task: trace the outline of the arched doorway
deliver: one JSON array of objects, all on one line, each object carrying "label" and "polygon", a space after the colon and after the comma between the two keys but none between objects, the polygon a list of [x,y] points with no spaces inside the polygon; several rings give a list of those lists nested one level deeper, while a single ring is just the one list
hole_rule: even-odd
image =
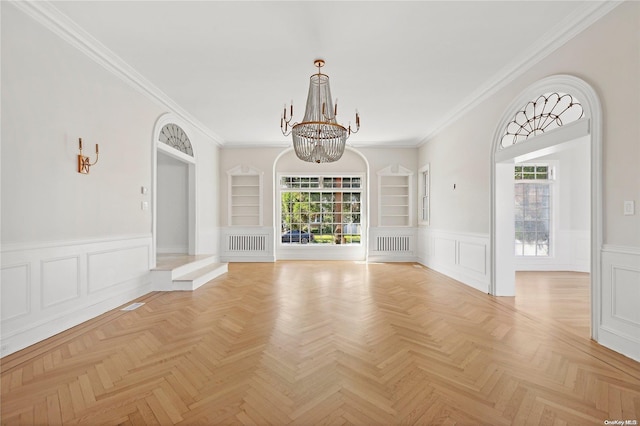
[{"label": "arched doorway", "polygon": [[153,208],[152,221],[153,251],[152,262],[155,267],[156,256],[161,253],[184,254],[194,255],[196,248],[196,208],[195,185],[196,160],[194,151],[189,138],[183,127],[177,124],[177,118],[171,114],[165,114],[159,118],[155,125],[152,152],[153,185],[152,192]]},{"label": "arched doorway", "polygon": [[[599,100],[593,88],[581,79],[566,75],[550,76],[539,81],[522,92],[505,111],[494,133],[491,157],[491,267],[490,294],[497,296],[513,296],[515,292],[514,240],[515,230],[513,201],[514,197],[514,163],[529,158],[534,158],[557,149],[560,145],[577,140],[586,140],[590,147],[590,261],[591,283],[591,336],[596,340],[599,321],[600,293],[601,280],[600,269],[600,248],[602,244],[602,164],[601,158],[602,146],[602,111]],[[531,101],[554,93],[559,94],[568,94],[575,99],[579,99],[582,110],[582,117],[573,117],[568,124],[550,115],[547,119],[556,120],[551,131],[525,129],[523,138],[514,137],[511,145],[504,143],[505,135],[513,135],[513,127],[509,128],[510,123],[522,121],[518,116]],[[541,116],[534,107],[531,111],[532,117]],[[525,125],[526,120],[520,124]]]}]

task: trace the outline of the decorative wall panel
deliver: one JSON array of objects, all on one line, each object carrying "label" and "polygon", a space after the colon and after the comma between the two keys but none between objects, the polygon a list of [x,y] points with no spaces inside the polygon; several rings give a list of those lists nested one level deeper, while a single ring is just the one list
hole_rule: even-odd
[{"label": "decorative wall panel", "polygon": [[57,334],[149,292],[151,288],[149,272],[152,239],[149,235],[124,237],[105,240],[88,240],[53,243],[31,244],[4,244],[2,250],[3,267],[1,290],[2,318],[0,340],[1,344],[0,356],[4,356]]},{"label": "decorative wall panel", "polygon": [[1,275],[1,290],[0,294],[1,300],[1,319],[4,321],[30,313],[30,264],[22,264],[14,266],[3,267]]},{"label": "decorative wall panel", "polygon": [[487,273],[487,245],[480,243],[474,243],[467,241],[458,241],[458,264],[462,267],[479,274],[486,275]]},{"label": "decorative wall panel", "polygon": [[602,306],[602,311],[598,331],[598,342],[636,360],[640,361],[640,308],[640,255],[640,248],[631,247],[605,246],[602,252],[602,286],[600,290]]},{"label": "decorative wall panel", "polygon": [[119,248],[102,252],[96,252],[88,253],[88,290],[90,294],[104,289],[110,286],[114,286],[140,275],[148,272],[149,256],[148,246],[136,246],[138,247]]},{"label": "decorative wall panel", "polygon": [[417,229],[421,249],[417,261],[422,264],[483,292],[488,292],[490,276],[489,263],[489,235],[458,233],[436,230],[426,227],[421,227]]},{"label": "decorative wall panel", "polygon": [[48,259],[41,262],[41,306],[45,308],[60,303],[80,297],[80,283],[79,256],[56,259]]}]

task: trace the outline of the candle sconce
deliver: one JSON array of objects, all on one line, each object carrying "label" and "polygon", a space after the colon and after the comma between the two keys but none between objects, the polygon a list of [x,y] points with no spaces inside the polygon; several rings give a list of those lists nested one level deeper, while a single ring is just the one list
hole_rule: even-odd
[{"label": "candle sconce", "polygon": [[83,145],[82,142],[82,138],[79,138],[79,145],[78,166],[78,173],[84,174],[88,174],[91,166],[95,165],[98,161],[99,153],[99,149],[98,144],[95,145],[96,153],[96,159],[92,164],[89,157],[82,154]]}]

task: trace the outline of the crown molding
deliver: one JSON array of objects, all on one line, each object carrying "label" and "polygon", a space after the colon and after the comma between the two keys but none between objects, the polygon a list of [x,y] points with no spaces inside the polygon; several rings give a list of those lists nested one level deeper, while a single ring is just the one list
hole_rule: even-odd
[{"label": "crown molding", "polygon": [[179,116],[210,139],[215,145],[220,146],[224,144],[223,139],[198,120],[116,54],[92,36],[48,1],[13,0],[9,2],[68,43],[79,50],[95,62],[158,104]]},{"label": "crown molding", "polygon": [[597,2],[588,2],[584,9],[566,18],[549,31],[531,48],[527,49],[528,53],[517,58],[510,64],[504,67],[491,79],[474,91],[455,107],[449,113],[445,118],[435,125],[429,133],[418,142],[417,147],[423,146],[446,128],[455,122],[462,116],[493,95],[530,69],[536,64],[596,22],[626,0],[602,0]]}]

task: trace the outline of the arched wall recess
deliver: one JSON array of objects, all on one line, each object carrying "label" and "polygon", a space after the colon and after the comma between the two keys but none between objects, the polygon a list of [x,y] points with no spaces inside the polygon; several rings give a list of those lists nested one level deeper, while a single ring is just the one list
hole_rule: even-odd
[{"label": "arched wall recess", "polygon": [[[592,337],[597,341],[600,322],[600,309],[602,302],[600,295],[601,283],[602,207],[602,110],[598,96],[590,85],[577,77],[566,75],[554,75],[536,82],[523,91],[506,109],[494,132],[491,156],[491,278],[489,289],[491,294],[497,296],[511,296],[515,294],[515,283],[513,239],[514,231],[512,210],[499,208],[513,203],[513,166],[514,161],[522,161],[535,152],[541,152],[563,142],[587,135],[590,141],[591,203],[591,311]],[[540,114],[536,114],[535,101],[546,98],[548,105],[550,96],[568,109],[575,108],[565,121],[550,114],[544,117],[545,108],[538,108]],[[544,120],[551,121],[552,129],[537,129],[536,120],[541,124]],[[526,114],[517,115],[528,108],[533,113],[524,120]],[[580,109],[574,106],[577,98],[580,102]],[[505,143],[512,136],[515,143]],[[531,123],[530,131],[526,129],[527,123]],[[566,94],[571,96],[562,98]]]},{"label": "arched wall recess", "polygon": [[195,254],[197,243],[197,218],[196,181],[197,151],[193,146],[188,135],[189,124],[173,113],[167,113],[160,116],[155,124],[152,141],[152,227],[153,245],[150,266],[155,268],[158,239],[158,155],[166,155],[185,164],[187,168],[187,180],[186,189],[188,193],[186,210],[187,220],[187,226],[188,254]]},{"label": "arched wall recess", "polygon": [[[345,150],[345,156],[340,161],[320,164],[316,167],[309,169],[309,163],[301,162],[295,155],[293,147],[283,149],[274,160],[272,173],[273,185],[273,200],[279,200],[279,177],[280,173],[309,174],[308,170],[314,170],[311,174],[320,174],[327,176],[349,174],[355,170],[348,164],[347,157],[360,162],[357,173],[362,175],[364,183],[361,223],[362,234],[360,247],[353,247],[347,250],[335,251],[321,245],[310,247],[306,250],[300,250],[301,258],[306,258],[333,260],[368,260],[370,235],[370,204],[371,188],[370,165],[366,156],[357,149],[347,146]],[[273,230],[281,229],[279,203],[273,203]],[[293,258],[283,254],[283,250],[279,247],[280,233],[276,232],[274,236],[274,245],[277,259]]]}]

